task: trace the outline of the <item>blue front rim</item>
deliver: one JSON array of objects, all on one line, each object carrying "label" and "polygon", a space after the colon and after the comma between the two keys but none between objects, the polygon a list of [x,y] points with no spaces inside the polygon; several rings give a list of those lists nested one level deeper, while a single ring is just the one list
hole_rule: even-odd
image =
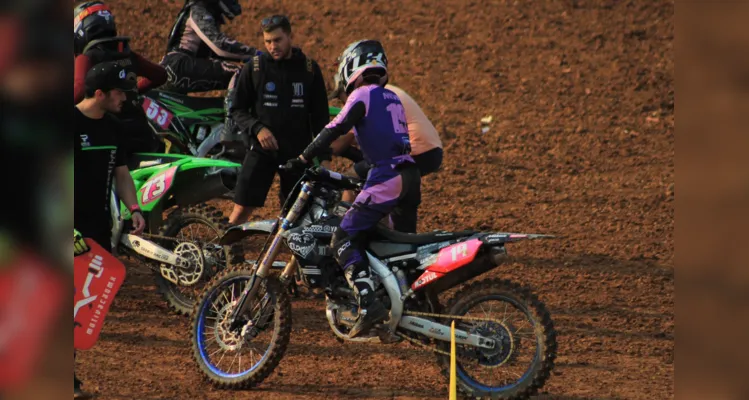
[{"label": "blue front rim", "polygon": [[234,374],[228,373],[217,368],[207,357],[203,338],[206,327],[205,326],[206,314],[210,308],[212,302],[218,291],[223,288],[230,286],[233,282],[241,280],[248,280],[251,278],[239,276],[227,280],[223,282],[209,294],[208,301],[203,302],[199,312],[196,339],[198,341],[197,346],[203,363],[215,374],[223,378],[238,378],[253,372],[267,358],[270,347],[263,354],[259,361],[253,364],[251,368],[248,370]]}]

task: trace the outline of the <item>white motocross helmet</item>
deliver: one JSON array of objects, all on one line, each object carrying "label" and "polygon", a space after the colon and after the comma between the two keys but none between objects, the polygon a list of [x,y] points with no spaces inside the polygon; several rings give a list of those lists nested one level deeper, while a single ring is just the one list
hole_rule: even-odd
[{"label": "white motocross helmet", "polygon": [[382,87],[388,82],[387,59],[384,49],[380,42],[375,40],[360,40],[349,45],[338,58],[339,66],[335,79],[337,91],[344,91],[349,95],[361,80],[363,73],[368,70],[377,69],[382,72],[379,83]]}]

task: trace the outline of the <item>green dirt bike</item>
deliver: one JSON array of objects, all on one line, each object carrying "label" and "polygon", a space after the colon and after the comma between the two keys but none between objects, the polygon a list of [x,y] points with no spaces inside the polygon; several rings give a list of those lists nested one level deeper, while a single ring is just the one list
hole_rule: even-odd
[{"label": "green dirt bike", "polygon": [[222,246],[217,243],[229,226],[222,212],[203,203],[232,190],[237,178],[232,172],[240,164],[222,160],[215,160],[184,155],[149,153],[135,153],[128,165],[136,187],[138,202],[146,221],[146,228],[142,234],[134,235],[130,233],[132,225],[130,212],[113,192],[112,199],[112,248],[115,255],[122,254],[138,258],[152,269],[159,290],[172,309],[178,313],[188,315],[192,310],[197,292],[217,273],[232,263],[241,250],[235,246]]},{"label": "green dirt bike", "polygon": [[[186,154],[201,157],[219,158],[237,162],[241,162],[244,157],[244,147],[241,142],[235,139],[231,140],[222,140],[225,118],[225,99],[221,97],[197,97],[156,89],[141,97],[142,106],[151,127],[157,135],[164,141],[166,146],[165,153],[172,154]],[[334,107],[329,107],[331,118],[340,112],[340,108]]]}]

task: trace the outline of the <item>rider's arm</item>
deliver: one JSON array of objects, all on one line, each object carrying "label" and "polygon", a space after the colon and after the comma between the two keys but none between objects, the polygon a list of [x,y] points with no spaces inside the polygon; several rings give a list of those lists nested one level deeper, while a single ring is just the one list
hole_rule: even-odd
[{"label": "rider's arm", "polygon": [[203,6],[195,4],[191,7],[190,16],[187,23],[196,33],[204,43],[210,47],[213,52],[220,57],[238,60],[245,60],[256,53],[256,49],[243,44],[229,37],[220,31],[216,20]]},{"label": "rider's arm", "polygon": [[88,70],[92,67],[90,58],[87,56],[82,54],[75,57],[74,84],[74,104],[77,104],[84,99],[85,95],[85,77]]},{"label": "rider's arm", "polygon": [[[316,155],[324,153],[337,138],[347,133],[360,121],[364,118],[367,112],[367,105],[366,100],[352,93],[344,107],[334,120],[329,123],[303,152],[302,157],[306,160],[312,160]],[[364,94],[369,97],[369,92]]]},{"label": "rider's arm", "polygon": [[256,94],[252,79],[252,63],[246,63],[243,67],[238,77],[231,101],[230,113],[232,118],[242,132],[246,132],[251,135],[256,135],[263,126],[258,119],[253,116],[250,109],[255,106]]},{"label": "rider's arm", "polygon": [[163,85],[167,80],[167,73],[165,68],[148,60],[135,52],[131,52],[134,65],[135,73],[141,78],[138,82],[138,93],[144,93],[151,89]]}]

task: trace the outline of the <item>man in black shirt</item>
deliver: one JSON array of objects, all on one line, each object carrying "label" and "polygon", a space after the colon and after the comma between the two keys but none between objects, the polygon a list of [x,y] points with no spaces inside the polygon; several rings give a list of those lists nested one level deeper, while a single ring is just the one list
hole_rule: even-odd
[{"label": "man in black shirt", "polygon": [[[93,239],[106,250],[111,251],[111,221],[110,208],[112,177],[116,179],[116,192],[132,212],[133,234],[140,234],[145,226],[145,221],[138,207],[135,187],[125,161],[125,149],[119,145],[120,137],[119,125],[113,117],[107,114],[119,112],[126,97],[126,91],[135,90],[136,82],[127,78],[126,70],[116,61],[99,63],[88,71],[85,82],[86,90],[85,99],[74,107],[74,226],[83,236]],[[81,382],[74,376],[75,399],[90,398],[91,394],[81,391]]]},{"label": "man in black shirt", "polygon": [[248,219],[254,208],[263,206],[276,172],[280,174],[281,186],[280,198],[283,202],[299,179],[301,174],[278,171],[278,166],[301,153],[312,140],[314,135],[321,130],[329,121],[328,101],[324,79],[317,63],[303,54],[300,48],[292,47],[291,25],[287,17],[278,15],[263,19],[261,25],[267,52],[254,56],[251,62],[245,64],[239,76],[230,109],[232,118],[242,133],[248,136],[249,147],[235,190],[235,206],[228,222],[234,224],[243,223]]}]

